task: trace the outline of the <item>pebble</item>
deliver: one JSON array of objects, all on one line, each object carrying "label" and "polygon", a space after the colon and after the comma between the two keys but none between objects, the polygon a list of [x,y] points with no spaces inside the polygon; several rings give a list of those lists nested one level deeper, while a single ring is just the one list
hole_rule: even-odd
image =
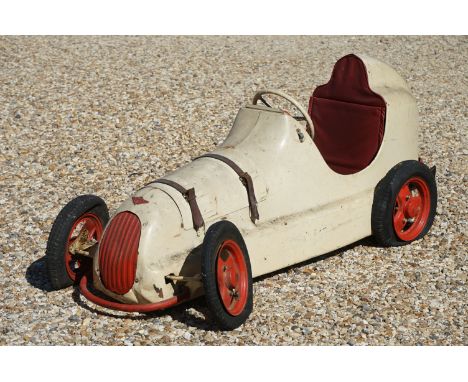
[{"label": "pebble", "polygon": [[371,307],[367,304],[363,304],[361,307],[363,311],[367,312],[371,311]]}]

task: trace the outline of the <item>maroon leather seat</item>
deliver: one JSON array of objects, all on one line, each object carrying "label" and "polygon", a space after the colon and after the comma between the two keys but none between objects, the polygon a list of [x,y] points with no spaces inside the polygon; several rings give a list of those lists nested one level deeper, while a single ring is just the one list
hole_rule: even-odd
[{"label": "maroon leather seat", "polygon": [[309,103],[309,113],[313,122],[315,132],[314,141],[318,149],[331,169],[340,174],[352,174],[360,171],[369,165],[377,154],[384,135],[385,124],[386,106],[384,99],[379,95],[371,90],[369,86],[366,68],[362,60],[351,53],[337,61],[334,67],[331,78],[327,84],[317,87],[314,91]]}]

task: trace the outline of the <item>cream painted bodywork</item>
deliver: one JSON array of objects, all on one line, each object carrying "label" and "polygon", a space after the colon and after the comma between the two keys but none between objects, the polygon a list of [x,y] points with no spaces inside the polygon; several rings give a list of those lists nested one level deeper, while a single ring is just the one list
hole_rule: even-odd
[{"label": "cream painted bodywork", "polygon": [[[228,137],[214,152],[230,158],[253,177],[260,218],[254,225],[250,219],[246,191],[235,172],[224,163],[212,158],[199,158],[164,177],[188,188],[195,187],[198,203],[206,225],[197,232],[193,228],[189,205],[178,191],[164,184],[152,183],[137,191],[133,196],[142,196],[149,204],[134,205],[130,197],[116,212],[131,211],[139,217],[142,225],[135,285],[127,294],[121,296],[108,291],[100,282],[97,255],[94,262],[94,285],[108,295],[123,302],[134,303],[156,302],[170,298],[177,292],[179,282],[166,284],[166,274],[193,276],[200,273],[200,251],[206,230],[214,223],[224,219],[231,221],[239,228],[247,245],[254,277],[262,275],[334,250],[371,235],[371,211],[375,186],[395,164],[408,159],[418,159],[417,131],[418,125],[416,104],[405,81],[388,65],[364,55],[359,55],[366,65],[371,89],[383,97],[387,105],[385,133],[381,147],[375,159],[368,167],[356,174],[346,175],[337,174],[328,167],[303,125],[283,111],[262,106],[250,105],[240,109]],[[194,281],[187,283],[193,298],[203,293],[202,283]],[[297,131],[301,131],[305,139],[301,142]]]}]

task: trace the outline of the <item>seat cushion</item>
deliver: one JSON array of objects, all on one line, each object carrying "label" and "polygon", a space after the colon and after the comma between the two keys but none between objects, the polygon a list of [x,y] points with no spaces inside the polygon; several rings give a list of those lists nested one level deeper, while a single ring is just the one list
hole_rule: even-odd
[{"label": "seat cushion", "polygon": [[330,168],[341,174],[348,174],[355,173],[367,167],[375,156],[380,145],[381,139],[381,131],[383,134],[385,109],[377,106],[370,106],[321,98],[312,97],[312,107],[314,111],[312,115],[314,126],[322,126],[326,128],[315,129],[314,141]]},{"label": "seat cushion", "polygon": [[352,174],[360,171],[369,165],[377,154],[384,135],[385,124],[386,104],[382,97],[370,89],[365,66],[361,59],[354,55],[349,55],[340,59],[335,65],[330,81],[326,84],[316,88],[310,100],[309,111],[315,130],[314,142],[330,168],[341,174]]}]

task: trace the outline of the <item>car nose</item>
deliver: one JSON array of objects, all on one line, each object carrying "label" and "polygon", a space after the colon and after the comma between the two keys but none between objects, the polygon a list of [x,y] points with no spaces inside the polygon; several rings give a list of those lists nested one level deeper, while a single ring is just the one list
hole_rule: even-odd
[{"label": "car nose", "polygon": [[138,255],[138,251],[141,232],[141,222],[137,215],[128,211],[124,211],[117,214],[111,221],[106,229],[101,243],[99,247],[98,259],[99,267],[99,273],[102,283],[106,289],[117,294],[122,295],[126,294],[132,287],[135,281]]}]

